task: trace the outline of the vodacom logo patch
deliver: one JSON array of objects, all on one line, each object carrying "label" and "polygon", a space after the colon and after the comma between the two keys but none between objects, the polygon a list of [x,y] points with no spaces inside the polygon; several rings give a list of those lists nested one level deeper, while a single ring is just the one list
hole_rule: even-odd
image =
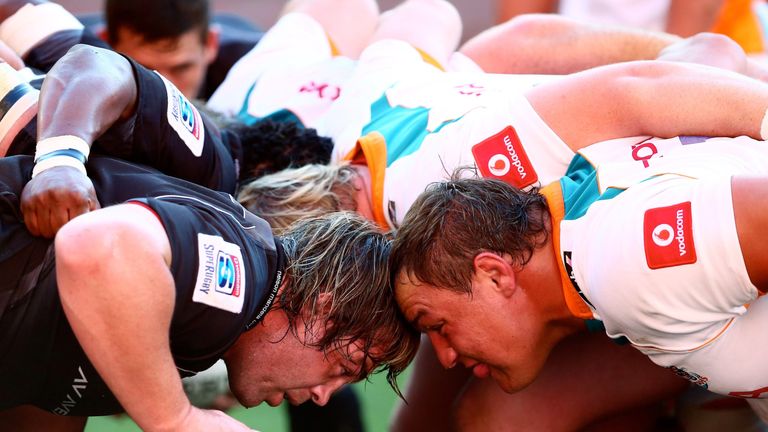
[{"label": "vodacom logo patch", "polygon": [[694,245],[692,219],[691,202],[688,201],[671,206],[651,209],[647,210],[644,216],[644,244],[647,263],[650,268],[654,269],[695,263],[697,259]]},{"label": "vodacom logo patch", "polygon": [[509,173],[511,166],[509,159],[505,156],[501,154],[496,154],[489,159],[488,165],[488,169],[492,175],[498,177],[502,177]]},{"label": "vodacom logo patch", "polygon": [[653,242],[657,245],[663,247],[667,246],[673,242],[674,238],[674,231],[670,225],[666,224],[660,224],[653,230],[652,235]]},{"label": "vodacom logo patch", "polygon": [[472,147],[472,153],[479,171],[483,177],[499,179],[519,188],[524,188],[538,182],[538,177],[515,131],[511,126],[507,126],[501,131],[477,144]]}]

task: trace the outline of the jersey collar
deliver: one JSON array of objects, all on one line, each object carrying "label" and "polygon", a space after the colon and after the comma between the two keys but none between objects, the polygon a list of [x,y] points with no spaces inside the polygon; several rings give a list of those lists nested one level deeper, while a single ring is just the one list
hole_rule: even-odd
[{"label": "jersey collar", "polygon": [[566,304],[569,310],[573,316],[582,319],[594,319],[591,309],[590,309],[566,270],[571,265],[565,261],[570,258],[561,253],[560,248],[560,224],[564,217],[565,213],[565,207],[562,189],[560,182],[554,182],[539,190],[546,199],[551,217],[552,231],[552,243],[557,259],[561,282],[561,287]]},{"label": "jersey collar", "polygon": [[355,146],[343,159],[352,163],[359,163],[367,166],[371,175],[371,199],[372,209],[375,221],[383,230],[389,230],[389,225],[387,219],[384,213],[384,184],[387,158],[386,142],[384,136],[377,132],[372,132],[360,138],[359,138]]}]

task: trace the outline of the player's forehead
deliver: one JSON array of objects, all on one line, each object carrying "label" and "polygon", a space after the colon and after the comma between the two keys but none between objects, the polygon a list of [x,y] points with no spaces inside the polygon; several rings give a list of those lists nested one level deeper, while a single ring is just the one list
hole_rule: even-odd
[{"label": "player's forehead", "polygon": [[370,374],[378,365],[373,358],[378,358],[385,348],[382,344],[378,346],[369,344],[360,339],[353,342],[341,342],[334,348],[329,356],[330,360],[338,363],[359,373],[360,377],[362,378]]},{"label": "player's forehead", "polygon": [[186,57],[194,56],[203,49],[204,44],[197,29],[190,30],[177,36],[172,36],[155,40],[146,40],[142,34],[136,32],[129,28],[121,27],[118,31],[118,39],[115,43],[115,48],[139,61],[141,57],[153,57],[164,56],[168,62],[177,61]]}]

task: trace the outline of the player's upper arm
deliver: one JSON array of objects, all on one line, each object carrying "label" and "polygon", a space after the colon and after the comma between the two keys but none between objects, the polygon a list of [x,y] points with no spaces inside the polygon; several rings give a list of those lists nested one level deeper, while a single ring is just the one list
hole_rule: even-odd
[{"label": "player's upper arm", "polygon": [[732,180],[732,194],[734,214],[739,242],[746,267],[751,281],[762,294],[768,292],[768,250],[765,246],[765,233],[768,226],[768,180],[762,176],[734,176]]},{"label": "player's upper arm", "polygon": [[110,265],[110,261],[105,259],[119,249],[136,256],[136,264],[142,264],[140,256],[152,259],[162,259],[167,267],[171,263],[171,250],[168,237],[161,222],[152,210],[142,205],[131,203],[113,206],[92,212],[72,220],[59,231],[55,239],[57,258],[57,262],[72,267],[85,269],[94,265]]},{"label": "player's upper arm", "polygon": [[530,90],[526,95],[534,108],[548,125],[574,150],[596,142],[617,138],[646,135],[661,137],[671,137],[685,135],[734,137],[744,135],[760,140],[760,121],[768,106],[768,85],[733,72],[706,66],[677,62],[645,61],[610,65],[571,75],[559,80],[541,85]]}]

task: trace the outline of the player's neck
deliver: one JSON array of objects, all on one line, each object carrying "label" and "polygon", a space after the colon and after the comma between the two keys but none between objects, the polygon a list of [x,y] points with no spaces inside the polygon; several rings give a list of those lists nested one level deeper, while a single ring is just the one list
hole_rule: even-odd
[{"label": "player's neck", "polygon": [[528,263],[518,272],[517,277],[520,285],[529,289],[539,315],[556,335],[555,337],[559,339],[583,328],[583,321],[573,316],[564,299],[561,275],[550,226],[546,243],[536,249]]},{"label": "player's neck", "polygon": [[356,211],[367,219],[375,222],[375,216],[373,211],[372,198],[372,182],[370,170],[367,165],[361,164],[353,164],[352,166],[358,174],[355,180],[355,184],[357,191],[355,198],[357,206]]}]

